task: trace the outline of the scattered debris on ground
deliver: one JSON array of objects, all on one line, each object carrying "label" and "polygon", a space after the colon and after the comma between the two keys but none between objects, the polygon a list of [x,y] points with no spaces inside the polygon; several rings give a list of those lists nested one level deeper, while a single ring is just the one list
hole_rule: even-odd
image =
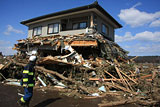
[{"label": "scattered debris on ground", "polygon": [[10,84],[19,85],[18,83],[21,78],[21,72],[23,71],[23,67],[27,64],[28,58],[32,50],[38,50],[38,59],[36,67],[35,65],[36,73],[36,87],[46,88],[44,87],[56,88],[64,91],[61,91],[63,95],[88,99],[103,97],[104,98],[101,104],[98,104],[99,107],[112,106],[128,104],[132,103],[144,106],[145,105],[157,105],[160,99],[158,95],[160,92],[160,85],[159,81],[160,75],[160,65],[152,64],[145,65],[141,64],[135,64],[134,61],[135,57],[129,60],[127,56],[128,52],[121,48],[119,45],[104,38],[102,35],[96,33],[94,34],[90,34],[72,35],[64,36],[58,35],[46,37],[35,37],[31,39],[18,40],[18,42],[14,48],[18,51],[17,55],[4,57],[1,52],[0,59],[0,80],[5,83]]}]

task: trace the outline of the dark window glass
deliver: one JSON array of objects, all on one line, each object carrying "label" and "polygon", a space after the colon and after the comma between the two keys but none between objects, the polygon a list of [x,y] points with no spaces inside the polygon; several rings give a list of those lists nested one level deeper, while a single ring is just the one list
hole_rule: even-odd
[{"label": "dark window glass", "polygon": [[102,33],[107,34],[108,34],[108,30],[106,26],[103,24],[102,25]]}]

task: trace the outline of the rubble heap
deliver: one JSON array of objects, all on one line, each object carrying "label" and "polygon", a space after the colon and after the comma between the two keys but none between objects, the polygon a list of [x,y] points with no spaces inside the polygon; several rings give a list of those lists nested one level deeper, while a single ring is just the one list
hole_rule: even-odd
[{"label": "rubble heap", "polygon": [[[31,39],[27,38],[29,39],[18,40],[18,44],[15,44],[15,47],[12,49],[19,50],[17,51],[21,54],[35,49],[39,51],[39,55],[42,57],[50,55],[55,56],[59,55],[61,56],[67,53],[62,51],[64,50],[68,50],[73,52],[73,51],[81,55],[85,59],[92,57],[96,58],[97,57],[102,57],[106,59],[117,58],[115,57],[127,58],[127,56],[128,52],[123,49],[117,44],[114,42],[110,41],[106,39],[100,34],[94,33],[96,34],[90,34],[72,35],[64,36],[60,35],[56,35],[44,37],[35,37]],[[70,54],[71,55],[74,53]]]},{"label": "rubble heap", "polygon": [[[148,96],[142,95],[140,91],[143,87],[142,88],[142,83],[144,86],[144,81],[147,83],[153,80],[152,76],[152,72],[145,75],[140,75],[139,69],[132,60],[127,58],[128,52],[123,49],[117,44],[113,42],[106,39],[100,34],[94,33],[96,34],[91,34],[71,35],[65,36],[57,35],[46,37],[35,37],[31,39],[19,40],[17,45],[16,43],[14,48],[18,51],[17,55],[11,58],[8,58],[8,64],[6,68],[1,67],[1,73],[4,77],[4,79],[10,77],[4,73],[9,69],[13,71],[9,74],[13,74],[12,78],[20,79],[20,72],[22,72],[23,68],[27,63],[28,56],[31,50],[38,50],[38,59],[36,67],[35,65],[37,81],[36,86],[40,86],[48,87],[53,86],[57,88],[61,88],[68,89],[64,93],[71,96],[86,97],[84,98],[98,97],[113,96],[119,98],[115,96],[121,96],[119,100],[124,99],[130,98],[131,101],[124,101],[120,102],[128,103],[132,103],[138,100],[140,101],[144,98],[148,98]],[[145,95],[151,95],[151,91],[149,88],[145,93]],[[103,106],[106,104],[101,104],[98,106]],[[158,103],[153,101],[152,104]],[[152,87],[152,85],[145,85],[148,86]],[[144,101],[143,104],[147,104]],[[119,102],[116,103],[119,104]]]}]

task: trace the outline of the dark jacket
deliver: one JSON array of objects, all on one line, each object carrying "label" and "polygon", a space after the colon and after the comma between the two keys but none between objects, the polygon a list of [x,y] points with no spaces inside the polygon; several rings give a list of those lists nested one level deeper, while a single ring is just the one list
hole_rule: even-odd
[{"label": "dark jacket", "polygon": [[22,76],[23,75],[21,83],[23,86],[24,87],[33,87],[35,84],[35,76],[34,78],[35,74],[35,72],[34,65],[35,67],[35,62],[29,62],[24,68],[23,72]]}]

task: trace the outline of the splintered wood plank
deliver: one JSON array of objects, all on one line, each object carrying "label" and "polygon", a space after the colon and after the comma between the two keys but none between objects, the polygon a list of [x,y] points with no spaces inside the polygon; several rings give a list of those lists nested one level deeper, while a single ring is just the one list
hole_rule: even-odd
[{"label": "splintered wood plank", "polygon": [[132,72],[134,71],[130,71],[129,69],[129,71],[131,74],[131,76],[135,76],[136,75]]},{"label": "splintered wood plank", "polygon": [[124,73],[125,72],[120,71],[120,72],[132,81],[137,84],[138,84],[136,81]]},{"label": "splintered wood plank", "polygon": [[117,79],[117,78],[108,72],[104,70],[104,72],[111,76],[112,78]]},{"label": "splintered wood plank", "polygon": [[120,86],[120,85],[115,83],[113,84],[109,82],[105,82],[105,84],[111,87],[117,88],[126,92],[133,93],[131,94],[136,94],[136,92],[134,92],[124,87]]},{"label": "splintered wood plank", "polygon": [[115,58],[114,61],[118,66],[119,68],[120,66],[120,64],[119,63]]},{"label": "splintered wood plank", "polygon": [[68,65],[77,66],[79,64],[74,64],[70,62],[67,62],[63,61],[51,56],[46,56],[48,57],[45,57],[38,61],[40,62],[37,63],[42,64],[53,64],[64,65]]},{"label": "splintered wood plank", "polygon": [[[107,79],[102,79],[105,81],[122,81],[122,79],[116,79],[111,78]],[[96,81],[100,80],[100,78],[89,78],[90,81]]]},{"label": "splintered wood plank", "polygon": [[5,66],[2,64],[0,64],[0,70]]},{"label": "splintered wood plank", "polygon": [[[70,42],[64,41],[64,45],[68,45],[68,44],[72,46],[98,46],[98,44],[96,40],[92,41],[88,41],[82,40],[84,41],[73,40],[75,41],[68,41]],[[60,45],[60,41],[58,41],[57,45]]]},{"label": "splintered wood plank", "polygon": [[125,80],[131,90],[134,91],[132,87],[126,78]]},{"label": "splintered wood plank", "polygon": [[150,75],[146,75],[139,77],[142,79],[149,77],[152,77],[152,74],[148,74]]},{"label": "splintered wood plank", "polygon": [[115,66],[115,68],[120,78],[121,80],[122,78],[122,81],[123,85],[127,87],[129,90],[129,88],[122,75],[121,74],[119,69]]}]

